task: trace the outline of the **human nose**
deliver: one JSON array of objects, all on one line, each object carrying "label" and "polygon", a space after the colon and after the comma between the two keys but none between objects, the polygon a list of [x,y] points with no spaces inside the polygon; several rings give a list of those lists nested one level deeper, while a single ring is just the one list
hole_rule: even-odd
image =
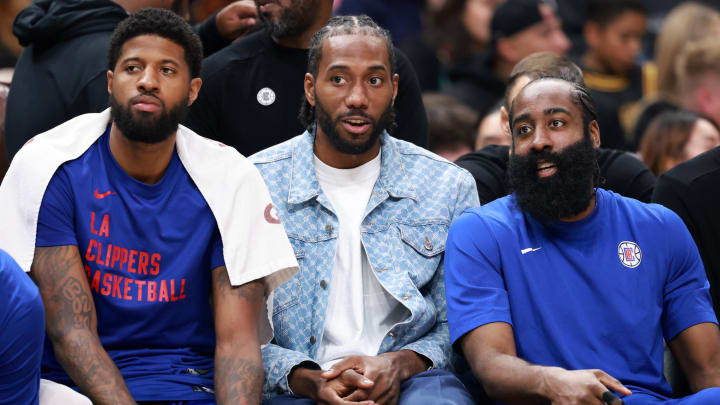
[{"label": "human nose", "polygon": [[563,55],[567,53],[571,46],[570,40],[568,38],[561,30],[557,30],[555,37],[555,41],[556,53]]},{"label": "human nose", "polygon": [[138,89],[144,91],[142,92],[150,93],[154,92],[158,90],[158,79],[156,70],[149,68],[144,69],[139,78],[137,84]]},{"label": "human nose", "polygon": [[552,141],[549,135],[548,131],[543,128],[538,128],[535,132],[532,139],[531,148],[540,151],[544,149],[552,149]]},{"label": "human nose", "polygon": [[366,90],[362,83],[355,83],[350,89],[349,93],[346,98],[346,104],[348,108],[366,109],[368,105],[368,99]]}]

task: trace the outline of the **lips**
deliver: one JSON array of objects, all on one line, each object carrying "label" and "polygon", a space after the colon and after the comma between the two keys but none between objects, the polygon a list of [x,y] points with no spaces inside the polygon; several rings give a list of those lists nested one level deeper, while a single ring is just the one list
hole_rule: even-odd
[{"label": "lips", "polygon": [[348,132],[355,135],[359,135],[363,134],[368,131],[371,125],[371,121],[366,118],[362,117],[346,117],[341,120],[342,125],[345,129]]},{"label": "lips", "polygon": [[147,95],[139,95],[131,98],[131,103],[134,108],[141,111],[150,112],[158,110],[162,108],[162,102],[157,98],[153,96]]},{"label": "lips", "polygon": [[554,175],[557,171],[557,167],[554,163],[542,161],[539,161],[537,167],[538,177],[542,178],[547,177]]}]

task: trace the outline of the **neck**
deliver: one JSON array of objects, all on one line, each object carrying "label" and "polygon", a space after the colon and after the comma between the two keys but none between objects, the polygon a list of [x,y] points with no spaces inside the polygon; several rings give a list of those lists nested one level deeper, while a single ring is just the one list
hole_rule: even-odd
[{"label": "neck", "polygon": [[377,156],[380,150],[380,140],[378,139],[375,145],[367,151],[361,154],[350,154],[339,152],[332,144],[324,133],[318,128],[315,138],[313,150],[316,157],[329,166],[340,169],[351,169],[362,165],[370,161]]},{"label": "neck", "polygon": [[286,47],[300,49],[309,49],[312,36],[326,24],[332,14],[332,2],[322,0],[318,10],[316,11],[314,19],[310,26],[306,28],[303,32],[297,35],[284,37],[280,38],[273,36],[273,40],[279,45]]},{"label": "neck", "polygon": [[161,180],[165,173],[172,157],[175,141],[175,133],[162,142],[154,144],[150,144],[133,141],[124,136],[113,122],[110,133],[109,146],[112,155],[122,169],[129,175],[139,181],[148,184],[156,184]]},{"label": "neck", "polygon": [[133,13],[137,11],[143,7],[143,6],[142,2],[140,2],[133,0],[112,0],[112,1],[120,6],[124,9],[129,13]]},{"label": "neck", "polygon": [[575,222],[584,219],[590,215],[594,210],[596,206],[596,192],[597,191],[593,190],[591,199],[586,209],[579,213],[571,217],[561,218],[560,221],[565,222]]},{"label": "neck", "polygon": [[582,61],[584,68],[597,73],[607,75],[613,75],[617,72],[613,72],[595,53],[590,50],[588,50],[583,57]]}]

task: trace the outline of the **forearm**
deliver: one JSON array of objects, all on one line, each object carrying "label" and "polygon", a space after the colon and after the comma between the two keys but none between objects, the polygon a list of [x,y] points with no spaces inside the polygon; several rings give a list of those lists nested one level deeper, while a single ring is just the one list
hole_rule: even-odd
[{"label": "forearm", "polygon": [[301,365],[291,371],[288,377],[288,384],[293,393],[298,396],[305,398],[309,398],[313,400],[317,400],[317,394],[318,388],[324,380],[321,376],[323,371],[304,367]]},{"label": "forearm", "polygon": [[261,399],[264,371],[259,346],[255,344],[238,344],[236,345],[220,345],[216,346],[215,363],[215,378],[216,400],[219,405],[238,404],[259,404]]},{"label": "forearm", "polygon": [[547,374],[550,368],[530,364],[516,356],[498,353],[491,356],[477,359],[471,363],[473,373],[482,384],[489,397],[497,401],[510,404],[536,404],[547,400],[548,396],[545,391]]},{"label": "forearm", "polygon": [[91,399],[93,404],[100,405],[120,405],[135,404],[122,376],[114,363],[102,346],[97,336],[90,331],[81,331],[75,330],[60,338],[52,339],[56,359],[83,393]]}]

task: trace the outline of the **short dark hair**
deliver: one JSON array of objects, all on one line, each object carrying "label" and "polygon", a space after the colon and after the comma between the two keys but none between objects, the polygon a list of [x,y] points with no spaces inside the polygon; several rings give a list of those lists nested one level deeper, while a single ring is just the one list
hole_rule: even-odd
[{"label": "short dark hair", "polygon": [[504,99],[504,105],[508,111],[510,107],[510,101],[508,97],[515,81],[521,77],[526,76],[532,81],[542,77],[548,78],[552,77],[578,84],[585,88],[585,84],[581,68],[565,56],[561,56],[551,52],[537,52],[527,56],[518,62],[513,68],[508,79]]},{"label": "short dark hair", "polygon": [[145,8],[131,14],[116,27],[111,36],[108,54],[108,69],[113,71],[119,59],[122,47],[127,41],[142,35],[153,35],[161,37],[176,43],[184,49],[184,56],[192,78],[200,77],[203,53],[201,40],[186,20],[171,11],[165,9]]},{"label": "short dark hair", "polygon": [[[389,31],[377,25],[371,18],[366,15],[345,15],[331,17],[326,24],[312,36],[308,56],[308,63],[307,70],[313,77],[317,77],[320,61],[322,58],[322,47],[325,40],[330,37],[345,35],[360,35],[377,37],[383,40],[386,44],[390,65],[390,72],[391,76],[395,74],[396,70],[396,57],[391,35]],[[314,108],[309,103],[303,94],[303,100],[300,111],[299,116],[301,123],[306,129],[310,130],[314,124],[315,118]]]},{"label": "short dark hair", "polygon": [[[584,130],[587,134],[590,125],[592,121],[597,121],[597,114],[594,102],[588,90],[584,85],[571,81],[556,77],[548,76],[550,77],[541,77],[531,81],[526,87],[533,83],[545,80],[556,80],[568,83],[571,87],[571,100],[581,109]],[[508,120],[511,131],[511,137],[514,132],[512,131],[514,115],[514,105],[515,101],[514,99],[508,112]]]},{"label": "short dark hair", "polygon": [[428,149],[436,153],[444,148],[451,148],[461,145],[466,146],[472,150],[474,134],[479,121],[478,114],[471,108],[465,105],[453,97],[443,93],[424,93],[422,97],[428,119],[429,139]]},{"label": "short dark hair", "polygon": [[648,15],[648,10],[642,0],[591,0],[588,4],[586,10],[586,22],[593,22],[602,27],[606,26],[623,13],[630,11],[644,15]]}]

